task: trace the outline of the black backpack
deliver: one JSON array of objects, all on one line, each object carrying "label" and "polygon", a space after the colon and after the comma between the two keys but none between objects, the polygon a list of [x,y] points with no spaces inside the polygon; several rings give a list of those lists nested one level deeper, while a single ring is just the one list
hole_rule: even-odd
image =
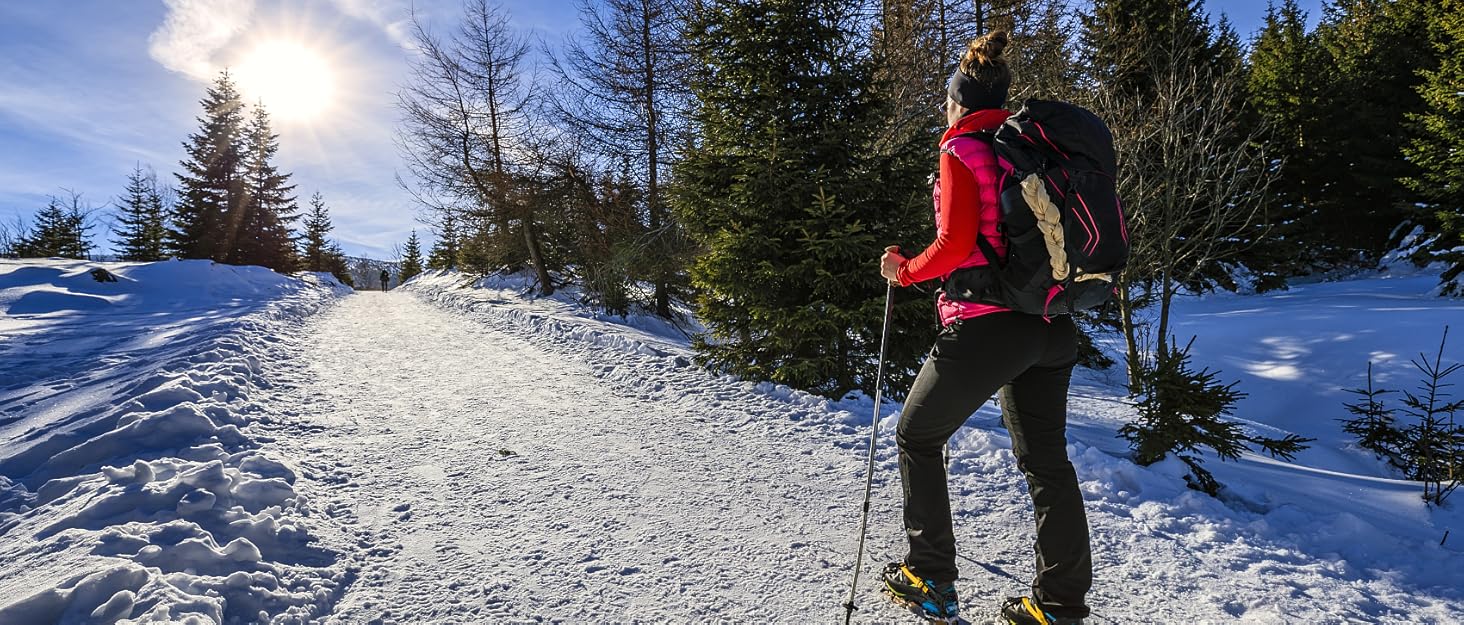
[{"label": "black backpack", "polygon": [[986,237],[977,235],[978,246],[990,264],[957,270],[947,280],[943,288],[949,299],[1001,305],[1024,313],[1048,316],[1095,308],[1107,302],[1114,293],[1117,274],[1125,265],[1129,252],[1128,232],[1116,190],[1116,158],[1111,132],[1095,114],[1077,105],[1031,98],[999,128],[967,135],[991,143],[1002,170],[999,231],[1006,243],[1007,257],[1001,258]]}]

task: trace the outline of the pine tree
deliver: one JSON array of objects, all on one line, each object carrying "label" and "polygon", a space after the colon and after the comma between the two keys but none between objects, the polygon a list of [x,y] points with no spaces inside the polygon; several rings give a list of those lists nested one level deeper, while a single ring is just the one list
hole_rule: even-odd
[{"label": "pine tree", "polygon": [[1409,116],[1419,130],[1404,151],[1407,157],[1420,168],[1419,174],[1405,180],[1406,184],[1424,200],[1421,219],[1436,236],[1428,251],[1430,256],[1450,263],[1442,278],[1444,294],[1464,295],[1464,0],[1442,0],[1430,16],[1432,46],[1440,62],[1437,70],[1423,70],[1424,81],[1417,87],[1427,109]]},{"label": "pine tree", "polygon": [[230,235],[244,203],[244,182],[241,177],[243,154],[243,106],[238,91],[225,70],[210,88],[201,103],[204,113],[198,120],[201,128],[183,144],[188,158],[180,163],[183,171],[177,174],[180,195],[172,218],[173,226],[168,233],[169,252],[180,258],[205,258],[225,262],[233,250]]},{"label": "pine tree", "polygon": [[297,263],[289,224],[298,219],[295,199],[290,193],[296,186],[288,183],[291,174],[281,173],[272,161],[278,150],[278,135],[273,133],[267,111],[262,102],[253,108],[251,120],[245,130],[243,171],[244,197],[240,209],[231,214],[231,234],[226,238],[233,243],[227,263],[264,266],[281,272],[293,271]]},{"label": "pine tree", "polygon": [[[881,125],[888,119],[887,104],[874,96],[872,62],[854,38],[845,2],[774,0],[762,2],[722,0],[708,3],[688,24],[696,70],[691,83],[700,105],[694,115],[700,136],[674,170],[678,185],[672,200],[676,215],[705,252],[690,267],[699,315],[711,334],[696,342],[704,363],[753,379],[766,379],[835,396],[859,388],[872,393],[885,286],[873,266],[884,244],[928,240],[928,207],[923,182],[935,155],[920,168],[904,151],[879,145]],[[891,353],[892,371],[909,374],[922,350],[911,337]],[[928,301],[901,305],[901,321],[921,319],[913,328],[930,328]],[[891,389],[908,383],[908,377],[891,376]]]},{"label": "pine tree", "polygon": [[458,268],[460,261],[460,235],[457,229],[457,220],[451,212],[444,212],[437,233],[437,239],[429,253],[427,268],[441,270],[454,270]]},{"label": "pine tree", "polygon": [[406,243],[401,255],[402,259],[399,270],[398,280],[403,283],[422,272],[423,268],[419,239],[414,229]]},{"label": "pine tree", "polygon": [[116,244],[121,260],[149,262],[165,259],[166,216],[161,193],[157,186],[156,175],[138,163],[129,177],[125,195],[118,199],[119,214]]},{"label": "pine tree", "polygon": [[17,254],[22,257],[50,257],[86,259],[93,245],[87,236],[90,228],[86,223],[89,210],[82,207],[79,195],[72,194],[69,207],[59,198],[53,196],[46,207],[37,214],[35,223],[30,232],[16,244]]},{"label": "pine tree", "polygon": [[304,231],[300,238],[301,247],[299,257],[305,271],[316,272],[330,271],[330,242],[327,235],[334,229],[321,193],[315,192],[310,199],[310,209],[303,219]]}]

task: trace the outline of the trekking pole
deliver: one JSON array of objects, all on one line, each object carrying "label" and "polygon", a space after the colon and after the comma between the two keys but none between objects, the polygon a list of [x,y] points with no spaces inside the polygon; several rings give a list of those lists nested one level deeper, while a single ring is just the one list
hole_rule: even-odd
[{"label": "trekking pole", "polygon": [[882,378],[885,361],[886,348],[893,309],[893,284],[888,284],[887,289],[877,371],[872,425],[870,435],[863,506],[856,559],[848,600],[844,605],[846,612],[845,625],[850,625],[853,611],[857,608],[854,602],[860,575],[871,500],[872,482],[875,464],[875,454],[882,398]]}]

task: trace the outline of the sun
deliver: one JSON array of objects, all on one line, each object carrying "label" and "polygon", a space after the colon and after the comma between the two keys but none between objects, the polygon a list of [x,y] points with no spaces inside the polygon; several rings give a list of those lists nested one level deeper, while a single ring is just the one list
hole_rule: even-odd
[{"label": "sun", "polygon": [[335,95],[335,72],[325,57],[315,50],[298,42],[283,40],[263,42],[253,48],[234,71],[244,97],[250,102],[261,100],[272,116],[283,121],[309,123],[331,108]]}]

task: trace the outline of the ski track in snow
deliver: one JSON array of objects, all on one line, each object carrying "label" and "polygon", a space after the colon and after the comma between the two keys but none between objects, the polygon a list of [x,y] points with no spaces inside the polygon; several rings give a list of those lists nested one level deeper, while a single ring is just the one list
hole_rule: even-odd
[{"label": "ski track in snow", "polygon": [[[304,330],[309,369],[280,402],[299,406],[299,415],[281,425],[276,446],[306,467],[299,488],[338,520],[341,532],[328,538],[362,570],[328,621],[381,623],[660,622],[793,623],[842,621],[862,490],[868,401],[833,402],[782,387],[738,381],[693,367],[675,347],[638,340],[465,290],[428,286],[409,293],[362,293],[308,323]],[[1318,524],[1301,512],[1249,513],[1183,488],[1175,466],[1140,467],[1077,441],[1070,447],[1088,502],[1095,552],[1094,623],[1459,622],[1458,573],[1431,580],[1387,560],[1377,564],[1309,550],[1315,537],[1376,530],[1346,517]],[[953,441],[951,488],[961,552],[963,604],[973,622],[984,622],[1001,597],[1023,593],[1031,572],[1031,509],[991,403]],[[885,411],[870,533],[855,622],[914,622],[876,594],[878,569],[904,553],[892,428],[898,417]],[[1112,399],[1074,395],[1073,414],[1112,412]],[[1077,431],[1099,427],[1075,418]]]}]

